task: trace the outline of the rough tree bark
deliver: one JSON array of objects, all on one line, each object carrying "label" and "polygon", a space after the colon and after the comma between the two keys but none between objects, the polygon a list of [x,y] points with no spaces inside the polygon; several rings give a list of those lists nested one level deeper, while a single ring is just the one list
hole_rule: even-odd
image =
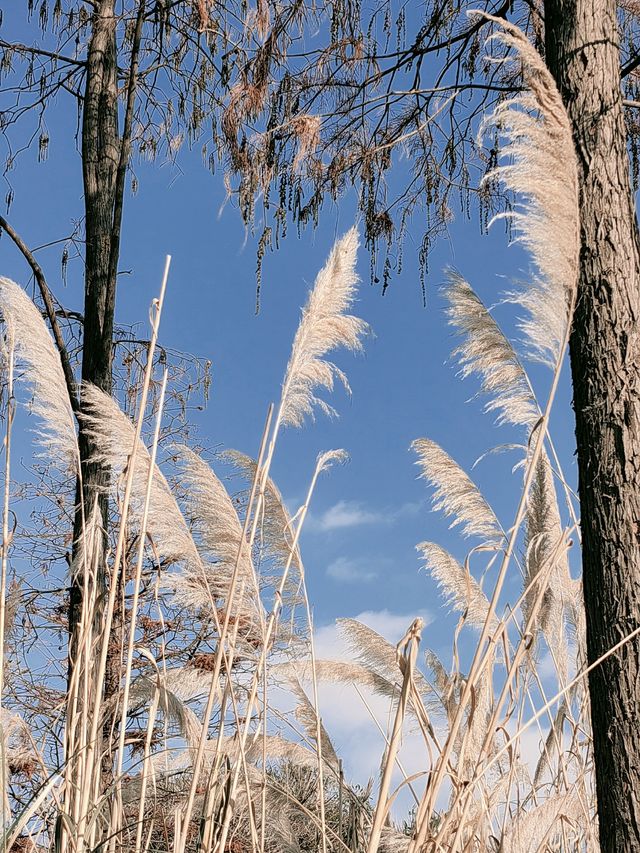
[{"label": "rough tree bark", "polygon": [[[118,196],[118,176],[121,153],[118,113],[116,20],[114,14],[114,0],[102,0],[93,14],[91,40],[88,48],[86,78],[82,118],[82,154],[85,218],[85,284],[82,380],[94,384],[110,395],[112,388],[113,335],[119,242],[119,229],[114,243],[114,212]],[[78,487],[78,506],[82,502],[83,511],[77,510],[74,541],[79,541],[83,523],[90,515],[97,500],[105,534],[97,557],[96,580],[99,595],[104,599],[108,583],[106,562],[109,470],[92,460],[94,447],[83,430],[81,419],[79,441],[82,472],[82,495]],[[70,673],[77,655],[80,618],[83,601],[83,578],[81,570],[72,576],[69,615],[70,649]],[[120,674],[121,607],[114,615],[112,638],[114,646],[108,657],[104,691],[106,699],[117,691]],[[111,750],[106,748],[103,757],[104,784],[108,782],[112,767]],[[106,745],[110,742],[112,719],[106,719],[104,732]],[[94,619],[96,630],[101,622],[99,607]]]},{"label": "rough tree bark", "polygon": [[[631,188],[620,82],[620,59],[615,0],[545,0],[546,54],[573,123],[581,180],[581,262],[578,298],[570,344],[577,440],[588,658],[591,663],[640,625],[640,326],[640,250],[634,201]],[[640,851],[640,737],[637,730],[640,708],[640,639],[636,637],[592,672],[589,679],[601,848],[604,853]]]}]

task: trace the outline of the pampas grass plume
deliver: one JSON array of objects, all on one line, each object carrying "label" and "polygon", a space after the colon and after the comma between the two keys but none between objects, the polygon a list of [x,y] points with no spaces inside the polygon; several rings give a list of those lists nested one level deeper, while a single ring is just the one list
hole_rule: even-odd
[{"label": "pampas grass plume", "polygon": [[296,333],[283,384],[279,419],[283,425],[299,427],[316,407],[330,415],[336,414],[334,409],[315,394],[318,388],[332,390],[337,377],[349,391],[348,380],[342,371],[324,357],[328,352],[341,346],[351,350],[361,350],[361,338],[369,328],[364,321],[346,313],[351,307],[354,300],[358,278],[355,268],[359,239],[357,230],[354,226],[335,244],[325,265],[319,273],[302,313],[302,318]]},{"label": "pampas grass plume", "polygon": [[78,453],[75,420],[58,351],[44,320],[33,302],[19,285],[9,279],[0,277],[0,314],[5,325],[8,351],[13,347],[17,365],[24,368],[23,378],[32,390],[31,408],[41,422],[37,436],[47,454],[65,469],[77,470]]}]

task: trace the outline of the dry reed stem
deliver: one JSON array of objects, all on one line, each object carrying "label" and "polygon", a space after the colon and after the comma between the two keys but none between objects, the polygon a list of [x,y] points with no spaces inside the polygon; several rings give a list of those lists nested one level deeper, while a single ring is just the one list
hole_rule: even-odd
[{"label": "dry reed stem", "polygon": [[[82,793],[80,817],[78,824],[79,848],[83,847],[89,801],[91,797],[97,799],[97,787],[99,780],[99,761],[93,766],[98,738],[98,730],[101,716],[100,711],[101,693],[105,674],[109,643],[123,553],[130,499],[136,465],[136,458],[141,434],[153,367],[153,361],[168,278],[171,258],[167,255],[159,296],[150,315],[152,332],[148,350],[147,361],[140,401],[140,407],[135,429],[135,434],[127,471],[119,532],[113,564],[110,589],[104,621],[103,640],[96,677],[90,736],[87,745],[87,766],[94,777],[90,782],[89,778],[85,778]],[[113,836],[113,825],[111,831]]]},{"label": "dry reed stem", "polygon": [[[273,609],[267,622],[259,663],[255,668],[245,710],[245,723],[240,736],[241,754],[245,750],[253,708],[256,700],[261,670],[269,650],[274,630],[282,604],[282,595],[293,560],[296,553],[301,532],[318,478],[321,472],[340,456],[345,451],[330,451],[319,456],[314,471],[305,501],[300,510],[289,556],[283,570],[280,583],[276,595]],[[220,836],[218,847],[219,851],[224,851],[231,817],[229,813]],[[238,765],[236,764],[231,788],[232,798],[237,785],[238,775]]]},{"label": "dry reed stem", "polygon": [[[120,794],[125,747],[126,723],[128,711],[136,628],[137,626],[138,608],[148,520],[161,424],[164,411],[164,403],[169,371],[165,369],[162,380],[151,451],[148,478],[141,521],[134,579],[133,596],[131,606],[129,633],[125,665],[124,684],[122,690],[122,708],[116,764],[116,796]],[[136,853],[138,853],[139,838],[136,838]]]},{"label": "dry reed stem", "polygon": [[398,645],[397,649],[398,659],[403,676],[402,687],[384,763],[376,807],[374,813],[372,826],[367,847],[367,853],[377,853],[380,841],[383,826],[388,813],[388,797],[392,774],[402,735],[402,729],[413,678],[422,630],[424,626],[424,620],[418,617],[411,625]]},{"label": "dry reed stem", "polygon": [[[252,540],[247,540],[251,511],[259,486],[260,472],[267,444],[273,412],[272,404],[268,411],[258,454],[256,471],[251,488],[247,511],[243,525],[242,534],[230,583],[225,610],[225,617],[220,632],[215,656],[212,681],[203,718],[203,729],[193,767],[193,777],[183,819],[181,819],[183,838],[176,833],[177,841],[176,853],[180,851],[180,843],[184,846],[194,804],[198,778],[201,768],[208,727],[212,712],[223,653],[224,645],[229,628],[232,607],[239,575],[239,568],[245,547],[250,551]],[[230,673],[233,648],[226,668],[226,672]]]}]

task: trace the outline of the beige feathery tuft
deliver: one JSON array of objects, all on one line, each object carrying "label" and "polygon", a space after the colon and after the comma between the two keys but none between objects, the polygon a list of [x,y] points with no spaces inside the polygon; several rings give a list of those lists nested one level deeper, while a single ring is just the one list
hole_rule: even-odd
[{"label": "beige feathery tuft", "polygon": [[[484,626],[489,610],[489,602],[483,590],[473,576],[446,550],[433,542],[422,542],[417,547],[425,562],[425,566],[440,588],[450,606],[455,610],[465,615],[465,621],[479,629]],[[491,622],[491,631],[494,632],[498,625],[497,617],[493,614]]]},{"label": "beige feathery tuft", "polygon": [[513,347],[501,330],[493,317],[469,284],[459,273],[450,269],[447,273],[447,283],[442,290],[448,303],[447,314],[450,324],[462,338],[462,342],[453,350],[452,355],[460,364],[460,374],[464,379],[476,373],[480,379],[482,393],[487,396],[486,411],[497,413],[497,422],[532,427],[539,418],[541,413],[525,371]]},{"label": "beige feathery tuft", "polygon": [[[353,652],[357,657],[359,664],[376,676],[382,677],[387,683],[397,686],[398,692],[402,685],[402,674],[398,663],[397,650],[396,646],[390,643],[376,631],[358,620],[347,618],[339,618],[337,622],[338,627]],[[417,669],[414,673],[414,683],[426,708],[430,711],[434,705],[434,691],[421,672]]]},{"label": "beige feathery tuft", "polygon": [[[291,518],[280,492],[273,480],[269,477],[265,486],[264,499],[264,505],[260,521],[261,543],[266,549],[269,555],[285,564],[294,549],[291,564],[294,569],[299,569],[302,563],[299,546],[294,546],[294,531]],[[252,457],[235,450],[229,450],[222,453],[222,458],[229,461],[244,477],[248,483],[253,482],[256,474],[257,463]]]},{"label": "beige feathery tuft", "polygon": [[[211,527],[211,517],[201,521],[209,541],[205,543],[205,550],[214,550],[217,562],[209,562],[203,558],[166,479],[156,464],[154,468],[147,525],[147,532],[153,543],[155,551],[163,567],[180,562],[182,570],[163,577],[162,586],[172,591],[175,602],[193,610],[203,609],[211,611],[212,600],[226,597],[231,572],[237,552],[233,553],[231,570],[228,563],[233,547],[229,513],[216,515],[216,528]],[[135,437],[134,425],[112,398],[93,386],[86,384],[83,388],[83,419],[88,433],[97,449],[95,458],[109,466],[113,475],[112,481],[115,486],[129,463]],[[218,511],[225,506],[221,493],[213,488],[212,483],[217,480],[207,465],[192,453],[187,466],[189,473],[185,475],[194,504],[200,502],[199,509],[202,513],[213,512],[211,500]],[[142,516],[147,484],[150,473],[151,457],[141,440],[137,449],[130,504],[130,518],[136,523]],[[233,615],[243,619],[241,636],[251,634],[256,611],[255,579],[246,548],[247,563],[241,565],[241,582],[246,573],[245,593],[242,601],[237,600]],[[228,505],[235,512],[230,500],[224,491]],[[236,549],[239,541],[235,538]]]},{"label": "beige feathery tuft", "polygon": [[526,616],[533,602],[540,593],[539,586],[535,581],[538,574],[545,588],[536,621],[537,627],[541,630],[553,655],[562,685],[567,682],[568,674],[568,650],[565,623],[574,600],[574,585],[570,574],[568,558],[568,544],[559,513],[552,468],[544,450],[539,457],[527,502],[526,531],[525,587],[532,585],[524,600],[523,609]]},{"label": "beige feathery tuft", "polygon": [[554,842],[561,838],[565,822],[583,819],[579,788],[584,787],[578,782],[572,790],[566,793],[552,795],[538,806],[527,811],[522,810],[519,814],[507,827],[501,840],[500,849],[501,853],[535,853],[547,847],[554,849]]},{"label": "beige feathery tuft", "polygon": [[339,768],[339,760],[335,748],[315,709],[298,679],[290,678],[288,682],[289,688],[295,697],[297,702],[294,713],[299,723],[303,726],[306,736],[312,744],[316,744],[318,727],[320,732],[322,760],[338,773]]},{"label": "beige feathery tuft", "polygon": [[207,557],[210,586],[220,598],[226,598],[239,553],[238,576],[238,588],[244,590],[242,605],[239,609],[240,598],[236,596],[234,610],[240,609],[244,617],[257,614],[259,598],[258,584],[248,543],[245,541],[241,548],[243,534],[242,525],[232,501],[225,487],[207,463],[195,453],[185,446],[178,446],[173,448],[178,463],[187,511],[200,544],[200,552]]},{"label": "beige feathery tuft", "polygon": [[[316,753],[307,747],[278,735],[267,735],[264,741],[266,748],[266,758],[268,762],[282,761],[290,763],[298,767],[307,768],[312,770],[318,768],[318,761]],[[213,763],[217,756],[218,750],[224,755],[236,762],[240,756],[239,739],[235,736],[223,737],[220,745],[217,738],[213,738],[207,742],[206,752],[210,754],[208,763]],[[261,764],[263,757],[263,737],[259,737],[246,748],[245,760],[254,765]]]},{"label": "beige feathery tuft", "polygon": [[302,314],[302,318],[294,339],[292,351],[283,383],[280,407],[280,423],[290,426],[302,426],[306,417],[312,414],[315,407],[330,415],[336,414],[332,407],[316,395],[316,390],[322,388],[331,391],[337,377],[349,391],[348,379],[335,365],[323,358],[328,352],[341,346],[351,350],[361,350],[361,338],[369,328],[364,321],[347,313],[354,301],[358,279],[355,269],[359,239],[357,229],[353,226],[334,246],[325,265],[319,273]]},{"label": "beige feathery tuft", "polygon": [[8,351],[13,347],[18,370],[23,367],[25,372],[16,374],[28,383],[32,391],[31,409],[41,421],[38,436],[48,455],[65,469],[77,470],[78,455],[75,420],[59,355],[52,337],[38,309],[20,286],[9,279],[0,277],[0,315],[4,324]]},{"label": "beige feathery tuft", "polygon": [[449,725],[454,718],[459,701],[462,678],[459,673],[450,674],[446,669],[440,659],[434,651],[427,649],[425,653],[425,662],[431,673],[431,683],[446,715]]},{"label": "beige feathery tuft", "polygon": [[157,679],[144,676],[140,676],[131,686],[129,697],[129,712],[151,704],[155,693],[158,692],[158,704],[166,719],[174,724],[191,749],[197,748],[202,729],[202,725],[194,712],[186,703],[182,697],[173,692],[163,677]]},{"label": "beige feathery tuft", "polygon": [[316,462],[316,468],[318,474],[328,470],[333,465],[343,465],[347,463],[349,459],[349,454],[343,449],[333,449],[318,454]]},{"label": "beige feathery tuft", "polygon": [[539,788],[546,772],[551,769],[551,764],[554,754],[559,751],[559,748],[562,743],[563,729],[565,721],[568,715],[568,709],[566,701],[564,699],[560,704],[554,717],[553,722],[547,734],[541,755],[536,766],[534,777],[534,788]]},{"label": "beige feathery tuft", "polygon": [[478,536],[488,542],[495,542],[503,538],[502,529],[493,511],[476,486],[455,461],[437,443],[425,438],[414,440],[411,446],[418,456],[417,464],[421,470],[420,477],[426,480],[433,488],[432,504],[434,510],[443,512],[446,517],[452,518],[451,527],[460,526],[464,536]]},{"label": "beige feathery tuft", "polygon": [[541,56],[520,30],[503,19],[480,13],[501,28],[491,38],[515,50],[521,62],[526,92],[500,103],[483,124],[481,135],[489,128],[497,128],[504,141],[500,154],[509,162],[499,165],[485,180],[499,180],[509,190],[524,200],[519,209],[503,214],[514,222],[520,240],[531,254],[537,274],[534,283],[514,297],[529,313],[522,326],[534,356],[555,367],[565,335],[577,281],[580,243],[579,219],[578,170],[570,123],[554,81]]},{"label": "beige feathery tuft", "polygon": [[[82,416],[85,428],[96,450],[94,458],[109,467],[112,473],[112,482],[115,486],[128,465],[135,438],[135,429],[130,419],[124,414],[115,400],[94,386],[85,383],[82,389]],[[152,539],[160,560],[165,564],[181,562],[197,568],[201,562],[196,546],[166,479],[156,465],[152,473],[153,477],[147,527],[148,534]],[[130,512],[134,521],[138,521],[142,516],[148,479],[150,475],[151,457],[141,440],[137,446],[135,469],[132,482]]]},{"label": "beige feathery tuft", "polygon": [[[371,690],[380,695],[391,698],[397,698],[401,689],[396,680],[392,682],[373,669],[352,661],[319,659],[315,661],[316,678],[319,682],[326,681],[335,683],[354,684]],[[285,664],[279,669],[286,677],[290,671],[296,674],[299,680],[311,678],[311,669],[310,662],[295,663],[297,664]]]}]

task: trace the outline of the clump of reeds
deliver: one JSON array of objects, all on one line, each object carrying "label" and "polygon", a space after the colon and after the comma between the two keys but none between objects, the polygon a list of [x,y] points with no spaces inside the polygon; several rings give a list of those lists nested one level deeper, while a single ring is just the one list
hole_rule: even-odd
[{"label": "clump of reeds", "polygon": [[[512,215],[537,269],[534,282],[510,297],[524,308],[527,351],[552,363],[553,378],[548,399],[540,404],[521,357],[469,283],[452,271],[444,290],[449,321],[459,338],[454,353],[463,379],[475,378],[491,415],[521,432],[523,484],[513,517],[501,520],[468,474],[441,448],[426,437],[413,442],[421,476],[432,491],[433,505],[471,545],[461,561],[433,541],[418,545],[424,564],[458,617],[451,667],[430,650],[420,659],[421,621],[412,622],[398,647],[354,619],[340,625],[355,654],[353,660],[316,660],[300,537],[319,477],[347,455],[338,449],[325,452],[310,467],[306,498],[291,516],[270,474],[282,426],[299,427],[317,410],[335,413],[319,392],[349,381],[327,355],[337,349],[359,350],[367,324],[349,313],[356,295],[358,232],[353,228],[337,241],[307,298],[277,403],[269,409],[255,458],[232,450],[211,464],[189,447],[170,446],[166,465],[159,465],[166,371],[152,419],[146,412],[168,269],[152,314],[151,342],[133,421],[112,398],[89,386],[81,389],[80,423],[96,449],[94,460],[110,472],[108,530],[96,506],[83,506],[81,535],[70,543],[71,571],[82,569],[83,584],[79,642],[67,679],[65,654],[56,659],[58,692],[42,692],[14,689],[3,675],[9,667],[19,668],[4,641],[20,607],[6,597],[12,541],[10,459],[14,398],[24,378],[40,425],[37,439],[62,467],[79,474],[76,426],[57,352],[40,313],[17,284],[0,279],[0,306],[4,331],[2,358],[8,393],[0,612],[0,759],[4,847],[13,852],[48,848],[60,853],[109,850],[217,853],[324,851],[519,851],[595,848],[587,706],[578,668],[583,664],[580,587],[569,571],[569,541],[577,536],[575,510],[547,429],[574,303],[578,242],[576,170],[569,125],[551,76],[519,30],[500,20],[499,38],[518,55],[528,93],[501,104],[490,119],[503,133],[505,162],[494,174],[524,202]],[[342,760],[320,718],[318,684],[326,679],[355,685],[389,700],[391,725],[382,739],[379,785],[362,790],[345,779]],[[404,774],[399,747],[409,725],[424,741],[424,772],[416,779]],[[392,824],[391,805],[405,787],[417,799],[413,822],[405,831]],[[536,724],[542,748],[533,767],[525,754],[522,734]],[[240,495],[230,495],[218,465],[235,467],[245,479]],[[283,714],[270,697],[284,686],[294,700],[294,716]],[[505,601],[505,579],[515,574],[521,581],[518,601]],[[551,659],[552,678],[540,670],[544,655]]]}]

